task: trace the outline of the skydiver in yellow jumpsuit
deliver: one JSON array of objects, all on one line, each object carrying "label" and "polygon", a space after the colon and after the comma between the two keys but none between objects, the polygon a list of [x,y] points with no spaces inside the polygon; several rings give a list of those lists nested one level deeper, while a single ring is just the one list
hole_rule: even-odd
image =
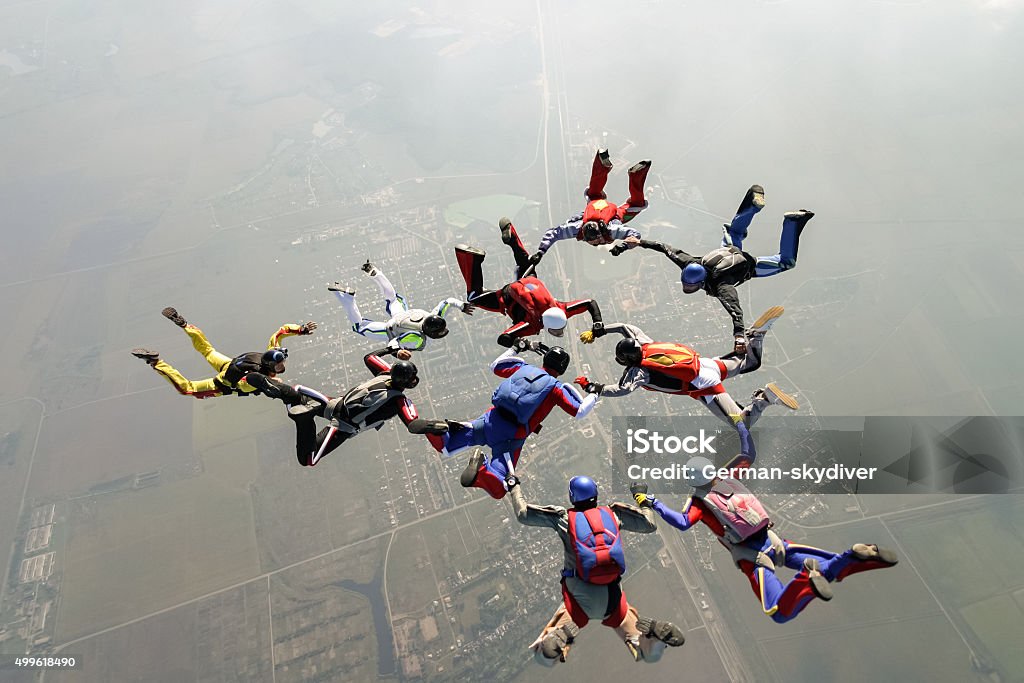
[{"label": "skydiver in yellow jumpsuit", "polygon": [[191,340],[196,351],[201,354],[218,374],[214,377],[195,381],[187,379],[171,365],[160,359],[158,352],[142,348],[133,349],[132,355],[142,359],[171,383],[180,394],[201,399],[235,393],[242,395],[258,392],[257,388],[244,381],[248,372],[258,372],[270,378],[274,378],[285,371],[285,360],[288,355],[287,349],[281,347],[281,340],[290,336],[312,334],[317,327],[316,323],[311,321],[301,325],[284,323],[271,337],[265,352],[247,352],[232,358],[216,351],[199,328],[188,323],[173,307],[163,309],[162,314],[184,330]]}]

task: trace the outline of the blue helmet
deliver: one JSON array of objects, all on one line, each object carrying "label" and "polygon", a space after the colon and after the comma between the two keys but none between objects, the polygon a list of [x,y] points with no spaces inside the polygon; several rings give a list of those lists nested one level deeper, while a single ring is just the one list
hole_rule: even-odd
[{"label": "blue helmet", "polygon": [[693,293],[701,289],[707,274],[706,269],[701,265],[697,263],[690,263],[682,270],[681,277],[681,281],[684,293]]},{"label": "blue helmet", "polygon": [[569,499],[574,505],[578,503],[592,499],[596,499],[598,495],[598,488],[596,483],[588,476],[575,476],[569,482]]}]

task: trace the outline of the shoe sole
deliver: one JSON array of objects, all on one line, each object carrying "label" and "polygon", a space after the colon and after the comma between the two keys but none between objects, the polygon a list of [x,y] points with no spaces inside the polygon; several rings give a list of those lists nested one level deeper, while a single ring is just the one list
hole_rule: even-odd
[{"label": "shoe sole", "polygon": [[159,355],[157,352],[153,352],[143,348],[132,349],[131,354],[135,357],[148,361],[155,361],[159,360]]},{"label": "shoe sole", "polygon": [[795,397],[783,391],[774,383],[770,383],[765,388],[775,395],[779,402],[792,410],[798,410],[800,406]]},{"label": "shoe sole", "polygon": [[188,324],[183,317],[179,315],[175,308],[171,307],[167,307],[161,311],[162,315],[180,327],[184,327]]},{"label": "shoe sole", "polygon": [[809,577],[810,586],[815,595],[820,599],[824,601],[830,601],[834,596],[831,588],[826,578],[820,573]]},{"label": "shoe sole", "polygon": [[782,316],[785,310],[783,306],[773,306],[767,310],[755,321],[750,329],[750,331],[755,333],[761,331],[763,331],[759,329],[767,325],[770,327],[770,324]]},{"label": "shoe sole", "polygon": [[898,563],[898,559],[894,551],[886,548],[876,548],[876,553],[872,555],[867,555],[854,551],[855,557],[860,561],[876,561],[884,563],[890,566],[894,566]]},{"label": "shoe sole", "polygon": [[481,451],[477,451],[471,458],[466,468],[460,476],[460,483],[462,487],[467,488],[472,487],[478,475],[480,466],[483,464],[483,455]]},{"label": "shoe sole", "polygon": [[479,256],[485,256],[485,251],[479,248],[473,247],[463,244],[459,244],[455,246],[455,250]]}]

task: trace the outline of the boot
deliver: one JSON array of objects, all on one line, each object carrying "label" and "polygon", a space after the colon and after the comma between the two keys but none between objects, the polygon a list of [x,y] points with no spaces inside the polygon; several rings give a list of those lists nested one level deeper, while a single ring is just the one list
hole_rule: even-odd
[{"label": "boot", "polygon": [[759,185],[752,185],[748,190],[736,212],[737,214],[741,214],[752,208],[757,212],[765,206],[764,191],[763,187]]},{"label": "boot", "polygon": [[646,201],[644,197],[644,187],[647,175],[651,165],[651,160],[644,160],[634,165],[628,170],[629,202],[630,206],[638,209],[646,206]]},{"label": "boot", "polygon": [[794,411],[799,409],[799,404],[796,398],[780,389],[775,383],[770,383],[762,389],[765,399],[772,405],[782,405]]},{"label": "boot", "polygon": [[815,214],[811,211],[805,209],[801,209],[793,212],[788,212],[784,214],[784,220],[793,220],[798,222],[798,236],[806,224]]},{"label": "boot", "polygon": [[361,266],[361,270],[366,273],[371,277],[375,276],[377,272],[376,268],[372,264],[368,258],[367,261]]},{"label": "boot", "polygon": [[513,236],[514,227],[511,220],[506,217],[502,217],[499,221],[499,227],[501,234],[501,241],[508,246],[513,246],[515,243],[515,239]]},{"label": "boot", "polygon": [[143,360],[149,365],[154,366],[159,360],[159,356],[158,352],[148,350],[144,348],[137,348],[132,350],[132,355]]},{"label": "boot", "polygon": [[337,281],[327,287],[328,291],[341,293],[350,295],[354,297],[356,293],[354,289],[347,286],[342,285]]},{"label": "boot", "polygon": [[884,548],[880,548],[876,545],[872,544],[871,545],[858,543],[853,545],[851,549],[858,561],[872,561],[882,563],[892,567],[898,563],[898,559],[894,551]]},{"label": "boot", "polygon": [[172,307],[168,307],[162,310],[162,315],[172,321],[176,325],[182,328],[186,327],[187,321]]},{"label": "boot", "polygon": [[641,634],[650,638],[658,640],[672,647],[677,647],[683,645],[685,641],[685,637],[682,631],[676,626],[670,622],[664,621],[657,621],[646,617],[642,617],[637,619],[637,628]]},{"label": "boot", "polygon": [[462,487],[469,488],[473,486],[481,466],[482,466],[485,458],[483,450],[478,448],[470,457],[468,464],[460,477],[460,483]]},{"label": "boot", "polygon": [[824,601],[828,601],[832,599],[834,595],[827,579],[822,575],[818,561],[814,558],[806,558],[804,561],[804,569],[808,574],[809,582],[811,589],[818,598]]},{"label": "boot", "polygon": [[560,658],[564,662],[564,656],[568,646],[573,643],[575,638],[579,633],[580,629],[575,623],[570,622],[554,630],[543,638],[540,647],[541,651],[544,657],[548,659],[553,659]]},{"label": "boot", "polygon": [[762,335],[766,334],[771,328],[776,320],[780,318],[784,313],[784,307],[780,306],[773,306],[768,309],[758,317],[751,327],[746,330],[747,336]]}]

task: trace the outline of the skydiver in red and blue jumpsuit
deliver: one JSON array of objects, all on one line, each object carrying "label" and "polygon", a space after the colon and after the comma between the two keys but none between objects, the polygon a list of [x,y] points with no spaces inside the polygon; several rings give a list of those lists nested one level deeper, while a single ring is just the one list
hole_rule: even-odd
[{"label": "skydiver in red and blue jumpsuit", "polygon": [[[542,422],[556,406],[577,419],[585,418],[597,403],[597,396],[590,395],[584,398],[571,384],[565,384],[555,378],[564,373],[569,363],[569,355],[560,347],[547,348],[539,343],[517,340],[515,345],[493,361],[490,366],[494,374],[506,379],[493,394],[491,408],[471,422],[448,421],[448,433],[427,435],[428,440],[437,451],[449,456],[472,446],[488,446],[491,450],[490,458],[485,458],[483,450],[477,450],[460,479],[462,486],[480,488],[496,499],[502,499],[507,493],[505,481],[514,470],[527,437],[541,430]],[[523,387],[525,383],[537,385],[537,392],[523,402],[524,413],[515,414],[501,397],[509,395],[509,388]],[[514,354],[528,349],[544,353],[542,368],[527,363]]]},{"label": "skydiver in red and blue jumpsuit", "polygon": [[[738,567],[747,577],[764,613],[777,623],[784,623],[794,618],[816,597],[827,601],[834,597],[829,583],[839,582],[855,573],[894,566],[899,561],[893,551],[873,545],[858,543],[840,554],[782,539],[773,531],[765,512],[762,529],[744,540],[739,540],[726,512],[712,500],[732,500],[729,507],[742,515],[755,514],[747,520],[754,521],[764,509],[758,500],[733,476],[722,479],[713,475],[718,470],[709,459],[697,455],[686,464],[693,476],[688,479],[695,490],[680,512],[670,509],[659,500],[646,495],[646,485],[633,495],[639,505],[650,505],[669,524],[683,531],[702,521],[731,553]],[[732,472],[752,465],[756,457],[753,440],[741,421],[737,424],[742,445],[741,452],[726,467]],[[779,564],[799,571],[787,584],[783,584],[775,573]],[[714,493],[723,486],[727,487],[727,497]]]}]

